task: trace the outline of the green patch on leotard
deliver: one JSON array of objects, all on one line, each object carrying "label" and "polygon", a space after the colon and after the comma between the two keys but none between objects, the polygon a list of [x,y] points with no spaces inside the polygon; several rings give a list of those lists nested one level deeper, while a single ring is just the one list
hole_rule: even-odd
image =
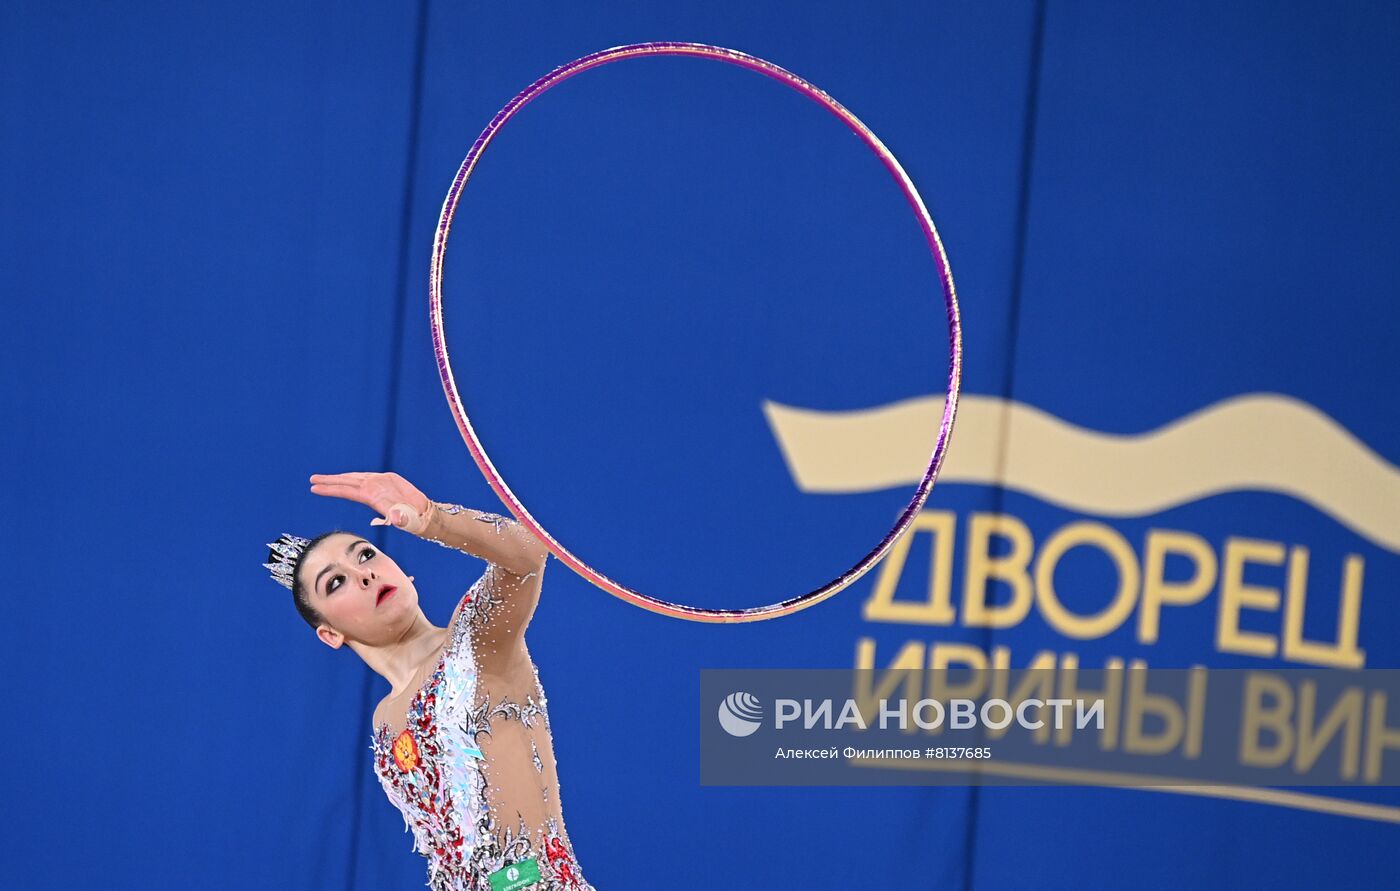
[{"label": "green patch on leotard", "polygon": [[530,858],[502,868],[492,873],[488,877],[492,891],[514,891],[525,888],[541,879],[540,869],[536,858]]}]

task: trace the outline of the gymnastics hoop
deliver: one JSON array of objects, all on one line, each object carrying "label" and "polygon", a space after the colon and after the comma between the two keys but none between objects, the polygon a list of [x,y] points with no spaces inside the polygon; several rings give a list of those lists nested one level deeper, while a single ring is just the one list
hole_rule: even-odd
[{"label": "gymnastics hoop", "polygon": [[[822,90],[777,65],[736,50],[698,43],[680,42],[653,42],[613,47],[581,57],[541,77],[516,96],[495,115],[470,148],[443,203],[433,247],[430,270],[430,325],[439,372],[452,414],[474,460],[492,488],[520,522],[541,539],[558,559],[596,586],[628,602],[654,612],[686,620],[708,622],[747,622],[786,616],[831,597],[864,575],[910,526],[934,485],[952,432],[960,386],[962,352],[960,318],[950,266],[936,228],[914,185],[892,153],[857,117]],[[442,285],[446,243],[461,192],[481,155],[503,125],[528,103],[558,83],[589,69],[627,58],[653,55],[678,55],[714,59],[750,69],[778,81],[817,102],[844,122],[880,159],[900,187],[919,220],[939,270],[949,325],[950,362],[947,394],[939,434],[930,462],[914,495],[884,539],[853,567],[819,589],[769,605],[746,609],[710,609],[663,601],[630,588],[593,569],[561,545],[537,522],[499,474],[474,431],[456,386],[443,330]]]}]

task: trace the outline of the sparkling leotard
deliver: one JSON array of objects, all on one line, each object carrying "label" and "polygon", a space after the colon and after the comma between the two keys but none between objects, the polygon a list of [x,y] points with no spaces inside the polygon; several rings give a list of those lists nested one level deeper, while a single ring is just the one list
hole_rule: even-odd
[{"label": "sparkling leotard", "polygon": [[[390,801],[399,809],[414,837],[414,849],[428,859],[428,886],[435,891],[492,891],[493,887],[517,887],[531,891],[597,891],[582,877],[563,823],[546,701],[536,667],[525,650],[534,686],[525,696],[494,695],[481,672],[473,632],[485,624],[494,607],[490,580],[497,568],[489,564],[486,572],[467,592],[451,623],[449,639],[436,668],[408,706],[406,729],[393,739],[388,723],[375,727],[372,743],[375,772]],[[527,882],[537,868],[539,881]]]}]

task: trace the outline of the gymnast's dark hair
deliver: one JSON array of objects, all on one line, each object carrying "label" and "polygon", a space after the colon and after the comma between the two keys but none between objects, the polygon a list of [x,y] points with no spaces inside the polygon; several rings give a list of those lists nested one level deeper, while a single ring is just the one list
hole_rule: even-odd
[{"label": "gymnast's dark hair", "polygon": [[[316,629],[325,619],[310,605],[310,594],[300,577],[300,569],[305,558],[324,540],[330,536],[340,533],[349,534],[345,530],[333,529],[314,538],[302,551],[293,568],[292,579],[293,584],[292,589],[294,605],[298,612],[311,628]],[[270,561],[274,558],[270,556]]]}]

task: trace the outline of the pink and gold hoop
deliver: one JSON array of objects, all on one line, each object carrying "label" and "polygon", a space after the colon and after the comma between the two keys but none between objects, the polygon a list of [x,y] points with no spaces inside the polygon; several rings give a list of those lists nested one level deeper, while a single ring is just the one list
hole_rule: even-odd
[{"label": "pink and gold hoop", "polygon": [[[853,583],[878,562],[909,527],[933,487],[951,436],[960,387],[962,346],[959,311],[949,263],[932,220],[915,187],[892,153],[859,119],[822,90],[777,65],[736,50],[698,43],[656,42],[615,47],[590,54],[555,69],[526,88],[497,113],[469,150],[443,203],[434,243],[430,271],[430,323],[439,372],[451,411],[478,468],[515,517],[544,542],[558,559],[596,586],[642,608],[678,618],[707,622],[746,622],[785,616],[823,601]],[[508,486],[487,455],[470,422],[455,383],[443,330],[442,283],[447,238],[461,193],[484,150],[504,124],[524,106],[555,85],[586,70],[623,59],[651,55],[678,55],[715,59],[753,70],[790,87],[832,112],[876,154],[898,184],[917,217],[938,267],[949,326],[950,360],[946,401],[938,436],[928,467],[913,497],[883,540],[848,571],[816,590],[765,606],[743,609],[702,608],[661,600],[630,588],[593,569],[559,543],[533,517]]]}]

